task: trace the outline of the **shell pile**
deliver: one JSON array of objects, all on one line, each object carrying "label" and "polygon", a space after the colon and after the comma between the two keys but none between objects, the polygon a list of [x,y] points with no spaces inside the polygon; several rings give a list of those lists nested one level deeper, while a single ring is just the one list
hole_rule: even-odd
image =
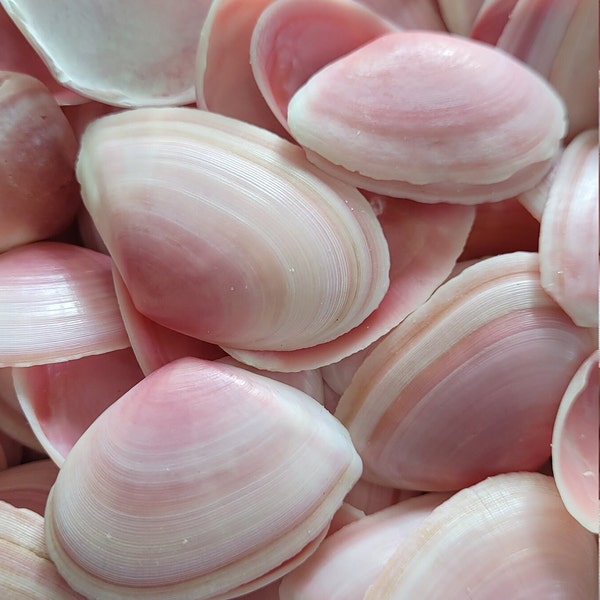
[{"label": "shell pile", "polygon": [[0,595],[7,600],[228,600],[530,600],[593,600],[598,598],[599,398],[598,4],[596,0],[177,0],[0,0]]}]

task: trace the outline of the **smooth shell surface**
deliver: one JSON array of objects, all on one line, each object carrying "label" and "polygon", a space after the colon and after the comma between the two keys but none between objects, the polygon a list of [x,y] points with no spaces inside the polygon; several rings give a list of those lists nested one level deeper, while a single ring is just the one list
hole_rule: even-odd
[{"label": "smooth shell surface", "polygon": [[382,36],[319,71],[292,98],[288,107],[288,123],[292,134],[308,152],[309,160],[366,190],[427,202],[448,201],[467,204],[507,198],[534,186],[547,171],[565,133],[566,115],[560,98],[542,78],[509,56],[486,45],[441,33],[405,31]]},{"label": "smooth shell surface", "polygon": [[319,404],[297,389],[236,368],[197,359],[181,359],[156,371],[105,411],[79,440],[67,458],[49,498],[46,516],[48,549],[59,570],[75,590],[107,600],[134,598],[155,599],[230,598],[275,580],[315,549],[333,516],[361,472],[360,461],[344,428]]},{"label": "smooth shell surface", "polygon": [[84,201],[138,309],[144,315],[171,329],[213,343],[234,348],[283,350],[311,346],[334,339],[361,323],[379,304],[389,285],[389,255],[386,240],[371,206],[357,190],[320,173],[305,158],[301,149],[269,132],[223,116],[192,109],[139,109],[103,118],[89,127],[84,137],[77,168]]},{"label": "smooth shell surface", "polygon": [[81,0],[74,4],[68,1],[56,0],[51,3],[28,0],[2,0],[2,5],[60,83],[89,98],[120,106],[183,104],[192,102],[194,98],[194,61],[199,32],[209,6],[208,0],[180,0],[175,4],[157,0],[106,1],[99,3],[92,0]]}]

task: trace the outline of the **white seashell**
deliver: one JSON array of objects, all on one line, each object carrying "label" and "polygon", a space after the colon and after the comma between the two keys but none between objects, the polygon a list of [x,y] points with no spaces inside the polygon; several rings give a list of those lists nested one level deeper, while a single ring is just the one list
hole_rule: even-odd
[{"label": "white seashell", "polygon": [[418,598],[443,598],[447,600],[487,600],[494,599],[529,600],[533,598],[552,598],[568,600],[589,600],[596,597],[598,570],[596,538],[579,525],[564,509],[552,478],[535,473],[511,473],[490,478],[472,487],[461,490],[433,511],[397,551],[365,596],[363,600],[414,600]]},{"label": "white seashell", "polygon": [[403,31],[380,37],[319,71],[293,96],[288,107],[288,125],[293,136],[306,150],[310,160],[325,170],[363,189],[424,202],[450,202],[469,204],[508,198],[536,185],[549,169],[566,129],[566,114],[560,98],[540,76],[509,56],[484,44],[438,32]]}]

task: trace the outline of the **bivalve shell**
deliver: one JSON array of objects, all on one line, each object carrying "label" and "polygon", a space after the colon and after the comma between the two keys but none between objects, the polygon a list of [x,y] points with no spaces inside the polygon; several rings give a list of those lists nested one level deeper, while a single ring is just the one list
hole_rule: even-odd
[{"label": "bivalve shell", "polygon": [[66,459],[50,495],[46,515],[48,551],[63,576],[73,588],[91,598],[160,600],[230,598],[260,587],[284,575],[315,550],[347,492],[361,475],[361,464],[346,431],[323,407],[299,390],[231,366],[191,358],[178,360],[156,371],[107,409],[77,442]]}]

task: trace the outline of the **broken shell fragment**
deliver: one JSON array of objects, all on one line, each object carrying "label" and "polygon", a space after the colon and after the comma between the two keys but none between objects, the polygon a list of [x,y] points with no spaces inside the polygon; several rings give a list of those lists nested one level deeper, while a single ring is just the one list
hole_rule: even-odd
[{"label": "broken shell fragment", "polygon": [[572,376],[598,342],[593,330],[578,328],[541,287],[537,253],[514,253],[482,260],[442,285],[427,301],[384,338],[372,351],[356,372],[349,386],[340,399],[335,415],[348,429],[365,466],[365,479],[395,488],[437,491],[460,489],[494,474],[519,470],[535,470],[549,458],[553,423],[563,394]]},{"label": "broken shell fragment", "polygon": [[131,111],[102,118],[90,126],[84,135],[77,169],[84,201],[126,285],[137,310],[162,325],[198,339],[233,348],[284,350],[312,346],[337,338],[362,322],[379,305],[389,285],[389,251],[381,228],[369,203],[356,189],[323,174],[307,161],[301,149],[269,132],[223,116],[193,109],[165,108]]},{"label": "broken shell fragment", "polygon": [[293,136],[306,150],[310,160],[325,170],[363,189],[424,202],[449,202],[467,204],[506,199],[536,185],[549,169],[566,129],[565,109],[559,97],[539,75],[509,56],[484,44],[436,32],[404,31],[382,36],[320,70],[292,98],[288,107],[288,125]]},{"label": "broken shell fragment", "polygon": [[195,359],[180,359],[154,372],[109,408],[92,425],[71,450],[51,492],[46,513],[46,534],[49,552],[58,569],[73,588],[89,597],[120,599],[188,599],[229,598],[261,587],[290,571],[316,549],[347,492],[360,477],[361,463],[344,428],[319,404],[295,388],[231,366]]}]

